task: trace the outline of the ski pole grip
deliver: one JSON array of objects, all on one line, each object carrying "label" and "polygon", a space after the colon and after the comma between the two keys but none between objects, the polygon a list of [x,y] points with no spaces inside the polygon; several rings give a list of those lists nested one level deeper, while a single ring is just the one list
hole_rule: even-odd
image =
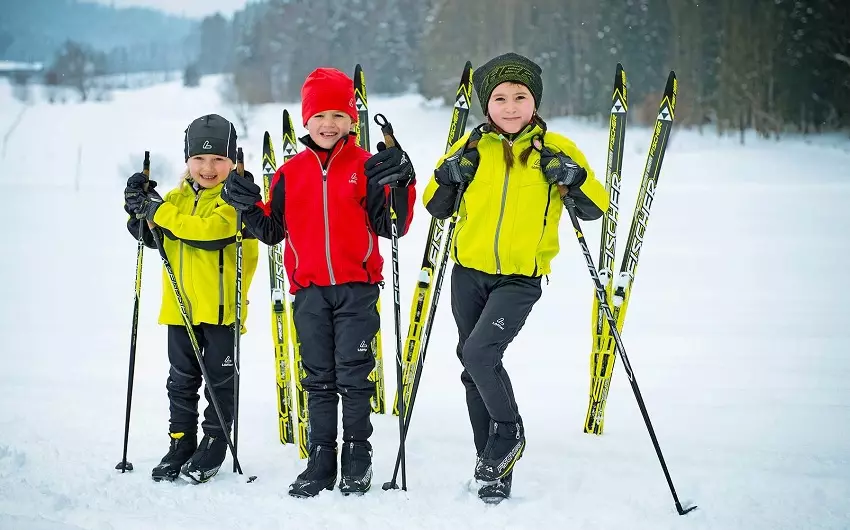
[{"label": "ski pole grip", "polygon": [[387,148],[389,148],[398,145],[394,137],[393,127],[383,114],[379,113],[375,115],[374,120],[381,128],[381,131],[384,137],[384,142]]},{"label": "ski pole grip", "polygon": [[241,147],[237,147],[236,164],[236,169],[239,176],[244,176],[244,157],[243,152]]},{"label": "ski pole grip", "polygon": [[[143,162],[142,174],[144,174],[147,179],[142,188],[146,194],[149,186],[147,180],[149,180],[150,170],[150,151],[145,151]],[[143,215],[136,213],[136,219],[144,219]],[[149,226],[152,226],[151,223],[148,223]]]},{"label": "ski pole grip", "polygon": [[[142,173],[146,176],[144,177],[149,177],[150,173],[150,151],[145,151],[143,162],[143,168]],[[143,189],[146,193],[148,190],[148,184],[146,181],[143,185]]]}]

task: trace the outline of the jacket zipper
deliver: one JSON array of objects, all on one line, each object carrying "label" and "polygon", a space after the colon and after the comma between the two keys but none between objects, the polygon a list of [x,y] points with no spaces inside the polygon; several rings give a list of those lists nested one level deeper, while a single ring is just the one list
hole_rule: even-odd
[{"label": "jacket zipper", "polygon": [[[192,320],[192,307],[190,298],[184,286],[183,279],[183,265],[184,261],[183,256],[184,243],[181,239],[179,242],[179,258],[180,262],[179,271],[179,280],[180,288],[184,296],[190,320]],[[202,190],[198,190],[195,195],[195,199],[193,205],[190,215],[194,215],[199,201]]]},{"label": "jacket zipper", "polygon": [[219,253],[219,312],[218,325],[222,325],[224,317],[224,250],[220,248]]},{"label": "jacket zipper", "polygon": [[[502,194],[499,217],[497,224],[495,233],[494,248],[496,267],[496,273],[501,275],[501,265],[499,255],[499,239],[502,222],[504,217],[504,213],[507,195],[510,170],[506,167],[505,175]],[[507,141],[511,149],[513,145],[513,141]]]},{"label": "jacket zipper", "polygon": [[[552,184],[548,188],[547,201],[545,209],[544,208],[543,225],[540,237],[537,246],[538,248],[545,234],[545,230],[547,226],[548,212],[551,202],[551,198]],[[538,269],[537,256],[537,249],[535,249],[535,266],[531,277],[536,277]]]},{"label": "jacket zipper", "polygon": [[331,250],[330,241],[329,220],[328,195],[327,175],[333,160],[342,149],[339,150],[330,157],[328,161],[327,168],[322,166],[321,160],[316,152],[311,149],[320,165],[322,172],[323,213],[324,219],[325,245],[326,259],[329,275],[330,285],[336,285],[336,282],[331,259]]},{"label": "jacket zipper", "polygon": [[292,251],[295,259],[295,263],[292,276],[293,282],[300,286],[297,282],[296,278],[297,274],[297,270],[299,266],[299,256],[292,240],[291,234],[287,231],[286,235],[286,239],[287,243]]},{"label": "jacket zipper", "polygon": [[366,225],[366,229],[368,241],[368,246],[366,254],[362,262],[364,270],[367,275],[367,279],[368,283],[371,283],[371,276],[368,269],[367,264],[373,250],[373,241],[372,232],[369,226],[368,219]]}]

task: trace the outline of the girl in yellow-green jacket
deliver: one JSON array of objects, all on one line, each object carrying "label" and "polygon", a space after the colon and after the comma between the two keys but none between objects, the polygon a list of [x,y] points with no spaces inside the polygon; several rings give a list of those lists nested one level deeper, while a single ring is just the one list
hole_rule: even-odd
[{"label": "girl in yellow-green jacket", "polygon": [[[144,237],[146,246],[155,247],[149,224],[159,227],[164,235],[162,243],[173,269],[200,348],[210,380],[206,381],[205,394],[208,405],[204,411],[203,440],[197,443],[199,389],[202,382],[202,374],[169,279],[163,269],[163,292],[159,323],[168,326],[168,353],[170,368],[166,386],[170,403],[170,449],[151,473],[154,480],[174,480],[181,472],[196,483],[205,482],[216,474],[226,455],[227,446],[218,417],[210,402],[209,387],[214,387],[222,412],[224,424],[231,426],[234,406],[234,347],[236,260],[236,211],[220,198],[222,183],[234,169],[236,158],[236,133],[232,123],[220,116],[213,114],[195,119],[185,131],[184,148],[187,171],[179,186],[162,197],[155,191],[156,183],[139,172],[130,177],[125,190],[125,211],[131,215],[128,225],[129,232],[138,238],[140,222],[145,222]],[[243,243],[243,293],[248,293],[258,260],[258,242],[246,231]],[[247,315],[247,302],[243,307],[242,323]],[[247,171],[245,177],[254,179]]]},{"label": "girl in yellow-green jacket", "polygon": [[550,263],[559,251],[558,229],[565,197],[573,198],[579,218],[587,220],[598,219],[609,205],[604,187],[594,176],[583,153],[566,137],[547,131],[545,122],[536,114],[543,92],[540,66],[522,56],[510,53],[494,58],[476,70],[473,79],[478,98],[489,119],[454,145],[440,161],[422,199],[431,215],[443,219],[452,215],[459,197],[458,219],[451,254],[454,264],[451,285],[451,304],[459,336],[457,354],[465,368],[461,374],[478,457],[474,475],[483,484],[478,495],[485,500],[499,500],[510,495],[513,467],[525,448],[525,433],[510,379],[501,362],[505,349],[521,329],[531,309],[541,295],[541,277],[550,272]]}]

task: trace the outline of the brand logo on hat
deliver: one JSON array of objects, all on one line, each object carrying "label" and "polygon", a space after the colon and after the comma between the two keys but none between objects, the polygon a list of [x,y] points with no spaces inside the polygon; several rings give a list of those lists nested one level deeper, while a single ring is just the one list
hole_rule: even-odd
[{"label": "brand logo on hat", "polygon": [[212,147],[211,142],[210,144],[209,140],[206,140],[203,145],[203,149],[211,149]]},{"label": "brand logo on hat", "polygon": [[348,103],[348,106],[352,108],[356,107],[355,106],[355,103],[354,98],[351,98]]}]

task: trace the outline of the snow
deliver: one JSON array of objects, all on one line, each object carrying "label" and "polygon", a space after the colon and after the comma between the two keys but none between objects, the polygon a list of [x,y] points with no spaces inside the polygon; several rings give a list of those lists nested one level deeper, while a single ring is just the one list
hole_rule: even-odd
[{"label": "snow", "polygon": [[0,72],[17,71],[29,71],[36,72],[43,69],[43,63],[32,63],[20,62],[4,60],[0,60]]},{"label": "snow", "polygon": [[[615,369],[603,437],[582,434],[588,387],[589,327],[593,286],[569,223],[562,223],[560,252],[542,298],[505,356],[527,429],[528,448],[515,473],[513,498],[497,507],[484,506],[468,488],[475,458],[456,355],[447,275],[407,446],[408,492],[383,492],[379,486],[391,476],[398,439],[396,417],[374,417],[375,473],[372,492],[361,498],[343,498],[336,490],[307,501],[287,497],[287,486],[304,467],[294,446],[280,446],[277,433],[267,267],[261,262],[249,294],[248,334],[243,339],[239,456],[246,474],[260,476],[252,485],[230,472],[231,458],[213,482],[199,486],[152,483],[148,474],[167,449],[167,419],[165,329],[155,323],[161,292],[159,256],[146,251],[129,454],[136,471],[122,475],[113,469],[121,458],[136,245],[125,230],[121,193],[126,176],[140,167],[144,149],[151,151],[153,176],[164,190],[175,185],[181,173],[183,130],[192,119],[209,111],[233,116],[217,95],[215,78],[207,77],[199,89],[185,89],[177,82],[117,93],[109,103],[22,106],[0,82],[0,133],[5,135],[0,174],[4,234],[0,290],[0,528],[20,530],[123,529],[419,528],[840,529],[850,527],[850,321],[831,277],[850,255],[850,179],[850,142],[838,136],[746,141],[675,129],[664,163],[636,278],[623,339],[680,499],[700,508],[685,517],[678,516],[620,361]],[[408,96],[371,98],[371,111],[385,113],[417,167],[421,185],[444,147],[450,109]],[[623,174],[618,259],[622,252],[651,131],[629,125]],[[400,241],[403,330],[427,232],[428,216],[420,206],[411,233]],[[549,128],[569,134],[585,152],[599,175],[604,174],[606,128],[569,119],[551,119]],[[279,150],[280,105],[257,108],[247,139],[239,128],[248,168],[258,175],[263,131],[270,130]],[[382,292],[386,396],[392,396],[395,383],[392,288]],[[600,224],[583,223],[596,258]],[[297,125],[301,106],[290,104]],[[389,242],[382,241],[382,253],[389,259]]]}]

